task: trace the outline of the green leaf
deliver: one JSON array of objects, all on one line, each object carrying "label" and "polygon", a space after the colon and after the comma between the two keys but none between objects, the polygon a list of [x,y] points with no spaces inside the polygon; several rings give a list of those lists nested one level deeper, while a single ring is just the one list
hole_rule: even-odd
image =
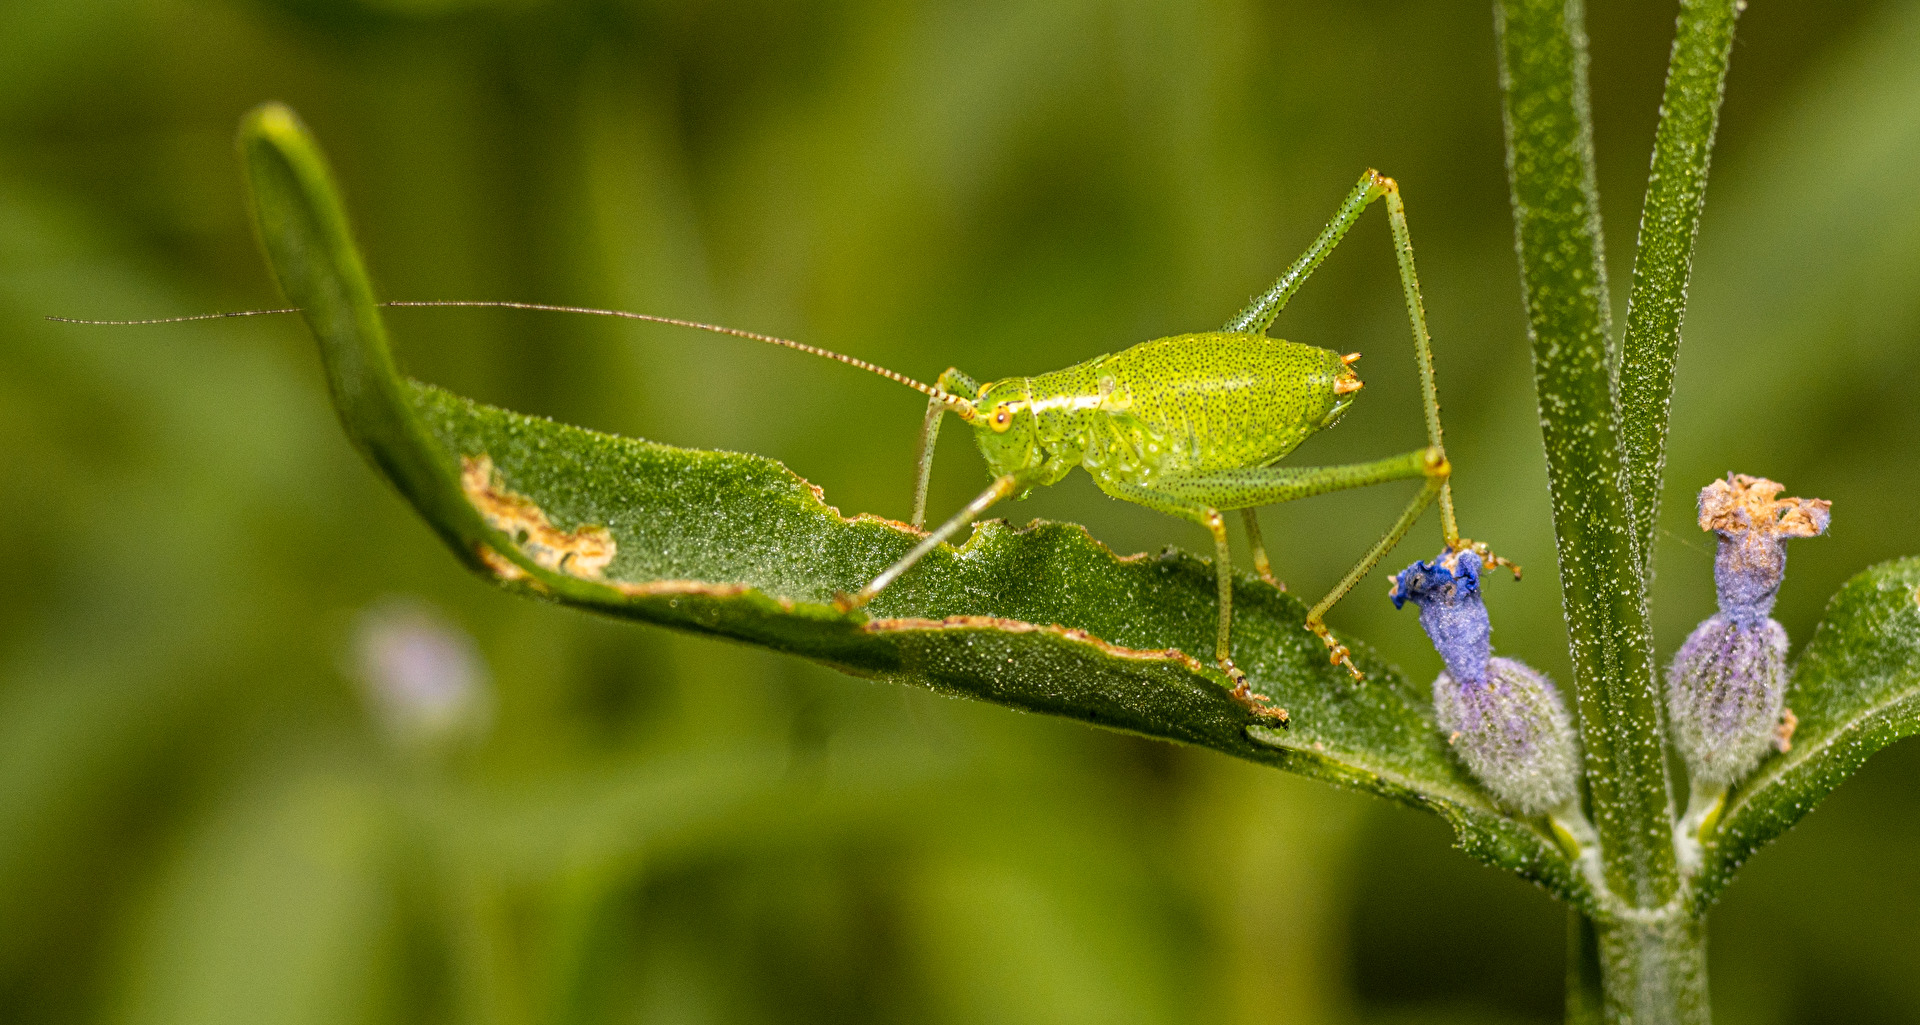
[{"label": "green leaf", "polygon": [[1875,566],[1853,578],[1837,593],[1796,668],[1786,701],[1798,719],[1790,750],[1763,763],[1758,772],[1728,796],[1727,806],[1709,841],[1695,901],[1704,910],[1749,856],[1793,825],[1877,751],[1902,738],[1920,733],[1920,558],[1912,557]]},{"label": "green leaf", "polygon": [[1467,852],[1541,883],[1565,899],[1588,903],[1583,884],[1543,827],[1502,814],[1452,757],[1431,720],[1428,696],[1362,646],[1355,653],[1369,680],[1357,686],[1327,662],[1325,649],[1305,628],[1303,603],[1247,577],[1235,596],[1236,656],[1257,691],[1292,712],[1291,729],[1276,728],[1235,701],[1210,658],[1216,613],[1212,568],[1186,553],[1119,558],[1076,525],[983,523],[959,549],[941,548],[860,613],[836,612],[831,596],[862,584],[910,548],[921,535],[906,525],[870,516],[842,517],[816,489],[773,460],[751,455],[689,450],[593,432],[485,406],[397,375],[377,306],[319,151],[289,109],[271,105],[249,115],[240,132],[258,227],[274,272],[317,336],[336,405],[347,434],[469,565],[503,588],[604,613],[757,644],[870,678],[899,682],[1208,748],[1400,800],[1445,816]]},{"label": "green leaf", "polygon": [[1736,22],[1746,0],[1683,0],[1677,23],[1641,219],[1620,369],[1621,429],[1632,502],[1634,533],[1644,567],[1650,563],[1663,470],[1674,372],[1694,250]]},{"label": "green leaf", "polygon": [[1634,538],[1612,375],[1608,306],[1589,107],[1583,7],[1577,0],[1501,0],[1495,6],[1512,199],[1540,411],[1589,790],[1611,888],[1631,904],[1654,908],[1666,902],[1678,884],[1671,838],[1671,797],[1647,610],[1646,577]]}]

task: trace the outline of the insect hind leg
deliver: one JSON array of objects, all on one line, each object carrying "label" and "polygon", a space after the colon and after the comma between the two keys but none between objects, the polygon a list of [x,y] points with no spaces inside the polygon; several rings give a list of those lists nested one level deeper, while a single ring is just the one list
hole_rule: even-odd
[{"label": "insect hind leg", "polygon": [[1370,204],[1384,194],[1390,181],[1369,169],[1343,201],[1333,217],[1308,248],[1268,290],[1255,298],[1224,325],[1223,331],[1262,334],[1269,328],[1291,298],[1333,250]]},{"label": "insect hind leg", "polygon": [[1356,683],[1365,677],[1353,663],[1350,649],[1332,636],[1324,621],[1325,614],[1391,551],[1410,529],[1429,505],[1444,492],[1450,470],[1442,455],[1421,491],[1405,509],[1392,527],[1346,575],[1333,589],[1309,610],[1305,624],[1329,649],[1330,660],[1346,669]]},{"label": "insect hind leg", "polygon": [[[1438,448],[1444,445],[1431,344],[1403,200],[1397,182],[1370,170],[1385,201],[1420,374],[1423,411],[1430,445]],[[1474,550],[1486,566],[1506,566],[1518,580],[1521,575],[1521,566],[1492,553],[1486,544],[1463,538],[1459,530],[1449,481],[1441,483],[1438,500],[1445,544],[1451,551]]]}]

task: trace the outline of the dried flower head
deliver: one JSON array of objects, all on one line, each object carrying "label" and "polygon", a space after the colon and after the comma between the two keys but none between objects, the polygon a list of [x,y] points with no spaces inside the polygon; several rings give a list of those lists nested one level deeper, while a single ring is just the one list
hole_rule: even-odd
[{"label": "dried flower head", "polygon": [[1720,538],[1715,568],[1721,613],[1738,620],[1756,620],[1769,616],[1782,580],[1786,560],[1785,539],[1822,535],[1829,525],[1831,503],[1823,499],[1777,498],[1784,486],[1768,479],[1730,473],[1725,480],[1716,480],[1701,491],[1699,498],[1699,526]]},{"label": "dried flower head", "polygon": [[1831,504],[1825,500],[1777,497],[1784,486],[1763,478],[1732,474],[1705,487],[1699,497],[1699,524],[1720,538],[1714,567],[1720,612],[1702,622],[1688,637],[1669,668],[1669,708],[1674,739],[1697,785],[1723,788],[1750,773],[1771,747],[1783,742],[1778,728],[1785,715],[1788,639],[1783,628],[1769,616],[1784,577],[1787,538],[1816,536],[1827,530]]}]

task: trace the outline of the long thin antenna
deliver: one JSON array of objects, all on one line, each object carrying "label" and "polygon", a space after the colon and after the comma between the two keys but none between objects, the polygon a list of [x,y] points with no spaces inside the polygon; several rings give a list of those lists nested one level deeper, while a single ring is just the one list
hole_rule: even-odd
[{"label": "long thin antenna", "polygon": [[891,370],[863,360],[819,347],[779,337],[697,321],[623,311],[572,306],[504,301],[391,301],[380,305],[393,307],[488,307],[585,314],[614,317],[703,330],[781,346],[840,362],[881,376],[919,391],[937,400],[971,411],[971,401],[935,386],[926,384]]},{"label": "long thin antenna", "polygon": [[299,308],[223,312],[176,317],[130,320],[98,320],[48,316],[45,320],[70,324],[104,326],[126,326],[151,325],[243,317],[295,313],[300,312]]},{"label": "long thin antenna", "polygon": [[[393,301],[378,303],[384,307],[485,307],[573,313],[614,317],[703,330],[778,345],[843,363],[878,375],[916,390],[950,406],[965,417],[974,413],[971,400],[872,363],[819,347],[779,337],[696,321],[624,311],[561,305],[504,301],[473,301],[439,300],[435,301]],[[48,316],[46,320],[80,325],[119,326],[151,325],[301,312],[299,308],[225,312],[175,317],[132,320],[98,320]]]}]

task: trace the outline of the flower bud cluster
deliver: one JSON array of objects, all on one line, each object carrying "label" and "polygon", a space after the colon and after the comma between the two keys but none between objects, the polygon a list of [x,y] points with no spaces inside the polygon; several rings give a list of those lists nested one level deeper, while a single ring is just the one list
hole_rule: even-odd
[{"label": "flower bud cluster", "polygon": [[1396,577],[1390,595],[1397,608],[1410,600],[1419,607],[1420,622],[1447,666],[1433,684],[1436,718],[1459,758],[1496,799],[1525,816],[1551,815],[1584,821],[1577,810],[1581,754],[1570,716],[1555,688],[1545,676],[1516,660],[1491,656],[1491,627],[1480,589],[1481,559],[1474,551],[1446,551],[1431,562],[1416,562]]},{"label": "flower bud cluster", "polygon": [[1784,750],[1788,739],[1781,723],[1792,715],[1785,708],[1788,642],[1784,629],[1769,616],[1784,576],[1787,538],[1817,536],[1826,530],[1830,517],[1829,501],[1777,497],[1784,486],[1763,478],[1732,474],[1705,487],[1699,495],[1699,525],[1719,538],[1714,570],[1720,610],[1694,629],[1677,654],[1668,673],[1668,701],[1673,740],[1686,763],[1695,788],[1725,788],[1750,773],[1774,746]]}]

